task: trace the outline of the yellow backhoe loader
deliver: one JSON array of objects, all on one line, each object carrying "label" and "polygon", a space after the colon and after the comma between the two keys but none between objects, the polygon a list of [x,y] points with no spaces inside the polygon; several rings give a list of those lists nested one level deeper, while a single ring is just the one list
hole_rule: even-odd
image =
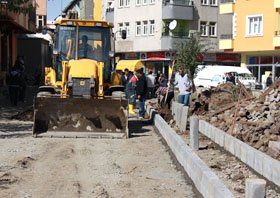
[{"label": "yellow backhoe loader", "polygon": [[[106,94],[112,92],[112,73],[115,67],[112,63],[114,55],[113,49],[112,24],[103,21],[68,19],[62,19],[56,22],[56,30],[54,34],[54,45],[53,49],[54,59],[53,67],[45,68],[45,86],[40,87],[34,103],[34,117],[33,136],[38,137],[42,136],[55,137],[81,137],[116,138],[125,138],[129,137],[127,114],[127,108],[128,104],[126,99],[122,97],[113,97]],[[114,86],[120,88],[122,86]]]}]

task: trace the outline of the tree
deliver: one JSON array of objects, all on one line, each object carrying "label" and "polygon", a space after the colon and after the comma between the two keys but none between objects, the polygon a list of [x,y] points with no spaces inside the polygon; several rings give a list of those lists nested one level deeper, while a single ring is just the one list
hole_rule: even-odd
[{"label": "tree", "polygon": [[0,0],[0,36],[5,35],[5,31],[6,33],[8,30],[8,28],[6,24],[1,24],[1,21],[9,20],[10,19],[9,14],[12,13],[10,12],[19,14],[22,13],[26,15],[30,13],[30,12],[34,12],[36,8],[36,4],[34,2],[34,6],[30,0]]},{"label": "tree", "polygon": [[203,56],[208,50],[208,47],[207,40],[201,38],[201,34],[199,33],[192,33],[189,39],[184,41],[178,42],[176,45],[176,49],[177,61],[175,65],[175,69],[177,70],[180,68],[184,70],[187,74],[193,86],[193,93],[195,90],[194,78],[197,76],[196,75],[199,70],[198,65],[202,63],[201,62],[200,60]]},{"label": "tree", "polygon": [[36,6],[31,3],[30,4],[30,0],[0,0],[0,14],[3,15],[4,15],[8,12],[1,12],[1,10],[8,11],[16,13],[22,13],[27,14],[31,11],[34,11],[35,7]]}]

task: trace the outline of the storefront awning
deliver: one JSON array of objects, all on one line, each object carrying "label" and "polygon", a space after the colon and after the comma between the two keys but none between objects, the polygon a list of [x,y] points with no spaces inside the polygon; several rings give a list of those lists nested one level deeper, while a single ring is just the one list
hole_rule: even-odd
[{"label": "storefront awning", "polygon": [[133,72],[139,69],[144,68],[144,65],[142,61],[138,60],[120,60],[117,65],[116,68],[116,70],[120,70],[124,72],[124,71],[127,67],[128,70]]}]

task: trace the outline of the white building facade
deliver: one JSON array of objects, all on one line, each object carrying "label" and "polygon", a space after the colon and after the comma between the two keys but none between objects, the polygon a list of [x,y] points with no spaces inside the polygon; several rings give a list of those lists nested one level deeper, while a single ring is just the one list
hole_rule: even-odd
[{"label": "white building facade", "polygon": [[[175,44],[180,40],[187,39],[189,34],[189,26],[190,22],[193,18],[193,9],[192,2],[186,1],[175,2],[175,1],[164,2],[161,0],[115,0],[114,5],[114,31],[116,34],[116,51],[120,58],[121,59],[140,59],[144,61],[146,68],[155,72],[159,70],[167,74],[169,64],[172,57],[172,50],[175,49]],[[123,29],[127,31],[127,38],[123,41],[120,33]],[[172,31],[169,27],[169,23],[173,21]]]}]

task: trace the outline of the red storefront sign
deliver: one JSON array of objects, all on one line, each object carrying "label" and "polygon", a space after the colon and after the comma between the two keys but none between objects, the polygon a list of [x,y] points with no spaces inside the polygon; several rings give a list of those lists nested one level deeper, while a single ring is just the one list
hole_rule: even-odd
[{"label": "red storefront sign", "polygon": [[148,62],[150,60],[165,60],[165,52],[147,52],[147,58]]},{"label": "red storefront sign", "polygon": [[125,59],[129,59],[136,60],[137,58],[137,53],[126,53],[125,55]]},{"label": "red storefront sign", "polygon": [[229,53],[216,53],[216,62],[240,62],[240,56],[239,54]]}]

